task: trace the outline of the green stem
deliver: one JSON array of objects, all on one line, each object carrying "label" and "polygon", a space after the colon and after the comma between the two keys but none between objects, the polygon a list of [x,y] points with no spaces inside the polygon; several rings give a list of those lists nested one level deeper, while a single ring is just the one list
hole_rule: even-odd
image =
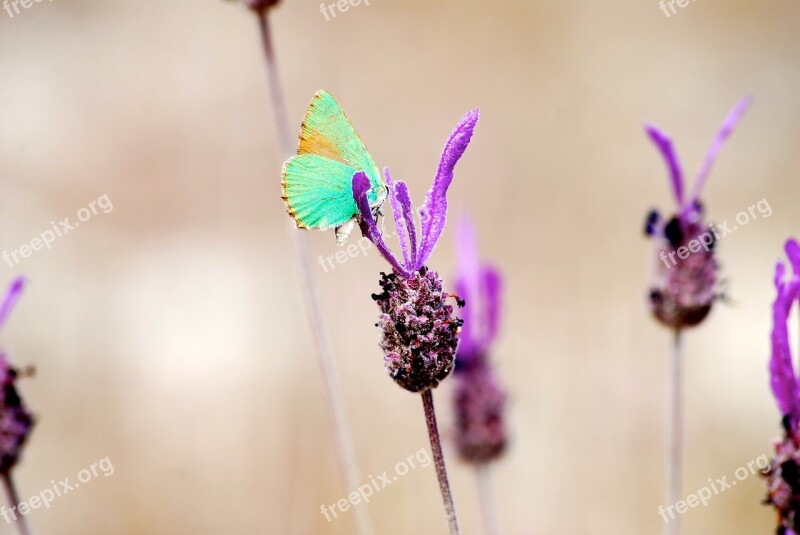
[{"label": "green stem", "polygon": [[[348,492],[357,489],[361,483],[357,467],[342,395],[334,355],[319,303],[317,288],[312,273],[312,265],[308,250],[307,236],[302,232],[292,229],[299,269],[302,279],[302,287],[310,329],[315,346],[326,389],[330,419],[333,430],[336,455],[341,473]],[[270,10],[266,8],[256,12],[257,13],[275,123],[282,156],[286,158],[290,157],[294,143],[290,130],[282,86],[275,58],[268,15]],[[354,512],[358,534],[370,535],[374,532],[366,507],[355,507]]]}]

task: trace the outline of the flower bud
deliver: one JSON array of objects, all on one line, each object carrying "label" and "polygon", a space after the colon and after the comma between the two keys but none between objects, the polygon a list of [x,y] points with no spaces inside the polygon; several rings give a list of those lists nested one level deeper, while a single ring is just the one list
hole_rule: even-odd
[{"label": "flower bud", "polygon": [[506,395],[499,385],[488,363],[481,359],[473,365],[457,368],[455,375],[455,393],[454,397],[456,424],[455,442],[460,456],[465,462],[480,464],[495,460],[504,452],[507,442],[507,435],[504,417]]},{"label": "flower bud", "polygon": [[379,306],[382,313],[377,325],[382,331],[381,348],[384,352],[384,364],[389,375],[402,387],[412,392],[422,392],[435,387],[450,374],[453,368],[458,341],[457,334],[463,321],[453,315],[453,307],[445,303],[449,295],[442,291],[442,282],[437,273],[424,267],[408,276],[394,272],[390,274],[380,273],[382,293],[371,296]]},{"label": "flower bud", "polygon": [[700,222],[689,222],[676,216],[663,227],[663,236],[655,236],[658,258],[656,262],[655,275],[650,291],[650,305],[653,315],[663,324],[674,329],[696,326],[702,322],[709,313],[717,296],[717,264],[714,252],[715,238],[710,228],[703,227]]}]

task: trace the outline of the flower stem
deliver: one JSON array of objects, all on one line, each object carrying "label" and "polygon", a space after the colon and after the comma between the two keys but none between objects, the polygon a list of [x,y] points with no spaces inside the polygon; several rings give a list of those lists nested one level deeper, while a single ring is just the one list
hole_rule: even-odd
[{"label": "flower stem", "polygon": [[[329,411],[339,468],[348,492],[357,489],[360,484],[360,480],[346,414],[333,352],[319,304],[317,288],[313,276],[306,235],[292,229],[299,268],[302,279],[302,286],[310,330],[313,338],[326,389]],[[266,8],[257,12],[270,92],[273,113],[282,156],[287,159],[292,153],[293,139],[290,130],[282,86],[275,58],[268,16],[270,10]],[[358,534],[371,535],[373,531],[369,515],[365,507],[354,507],[354,513]]]},{"label": "flower stem", "polygon": [[498,525],[495,504],[492,489],[490,467],[488,463],[482,463],[476,467],[476,472],[478,483],[478,488],[484,527],[484,533],[487,535],[498,535]]},{"label": "flower stem", "polygon": [[[675,329],[670,366],[670,405],[668,442],[669,446],[668,485],[668,505],[672,506],[682,499],[683,455],[684,451],[683,390],[682,334],[681,329]],[[670,535],[680,535],[680,516],[678,516],[665,525],[665,534]]]},{"label": "flower stem", "polygon": [[426,422],[430,440],[436,470],[451,535],[460,535],[455,508],[450,488],[438,429],[433,401],[432,391],[429,389],[422,393],[422,397]]},{"label": "flower stem", "polygon": [[[9,472],[4,473],[2,477],[8,501],[10,506],[16,509],[20,503],[17,491],[9,470]],[[31,532],[28,527],[24,516],[17,511],[15,523],[20,534],[21,535],[31,535]]]}]

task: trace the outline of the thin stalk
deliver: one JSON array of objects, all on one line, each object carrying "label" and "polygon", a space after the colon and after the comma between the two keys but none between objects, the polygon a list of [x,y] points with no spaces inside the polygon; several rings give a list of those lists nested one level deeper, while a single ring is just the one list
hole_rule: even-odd
[{"label": "thin stalk", "polygon": [[433,401],[432,391],[429,389],[422,393],[422,397],[426,422],[430,440],[437,475],[450,531],[450,535],[460,535],[455,508],[448,479],[436,418]]},{"label": "thin stalk", "polygon": [[[293,228],[291,233],[294,240],[298,264],[302,279],[302,288],[309,325],[324,380],[328,402],[330,422],[333,429],[336,454],[340,470],[348,492],[355,490],[360,484],[360,479],[351,438],[350,429],[346,416],[334,355],[319,303],[317,287],[312,272],[312,265],[309,254],[307,236]],[[270,9],[263,9],[257,12],[270,92],[272,109],[282,155],[285,159],[292,155],[294,142],[290,131],[286,105],[272,42],[268,14]],[[373,533],[372,525],[366,507],[353,507],[358,533],[368,535]]]},{"label": "thin stalk", "polygon": [[[683,392],[682,334],[681,329],[675,329],[670,366],[670,398],[668,442],[669,452],[668,475],[668,505],[672,506],[682,499],[682,489],[684,438]],[[666,535],[680,535],[680,514],[666,524],[665,530]]]},{"label": "thin stalk", "polygon": [[7,472],[2,475],[3,483],[9,504],[12,507],[16,509],[15,512],[16,516],[15,524],[20,534],[21,535],[31,535],[31,532],[26,522],[25,516],[19,513],[17,507],[19,506],[20,502],[16,488],[12,478],[10,472]]},{"label": "thin stalk", "polygon": [[476,474],[478,482],[479,497],[484,527],[484,533],[487,535],[497,535],[499,532],[494,497],[491,482],[491,471],[488,463],[482,463],[476,467]]}]

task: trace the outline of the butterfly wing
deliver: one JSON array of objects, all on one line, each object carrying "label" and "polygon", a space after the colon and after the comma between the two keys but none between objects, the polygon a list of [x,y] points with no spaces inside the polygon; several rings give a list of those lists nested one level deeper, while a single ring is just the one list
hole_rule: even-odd
[{"label": "butterfly wing", "polygon": [[356,171],[364,171],[370,180],[373,191],[383,186],[377,166],[342,109],[329,93],[319,90],[314,96],[308,110],[301,129],[300,141],[298,155],[313,154],[349,165]]},{"label": "butterfly wing", "polygon": [[292,157],[283,166],[283,197],[286,202],[290,215],[294,218],[298,226],[302,228],[331,229],[347,223],[358,211],[352,193],[352,177],[357,171],[347,164],[314,154],[303,154]]}]

